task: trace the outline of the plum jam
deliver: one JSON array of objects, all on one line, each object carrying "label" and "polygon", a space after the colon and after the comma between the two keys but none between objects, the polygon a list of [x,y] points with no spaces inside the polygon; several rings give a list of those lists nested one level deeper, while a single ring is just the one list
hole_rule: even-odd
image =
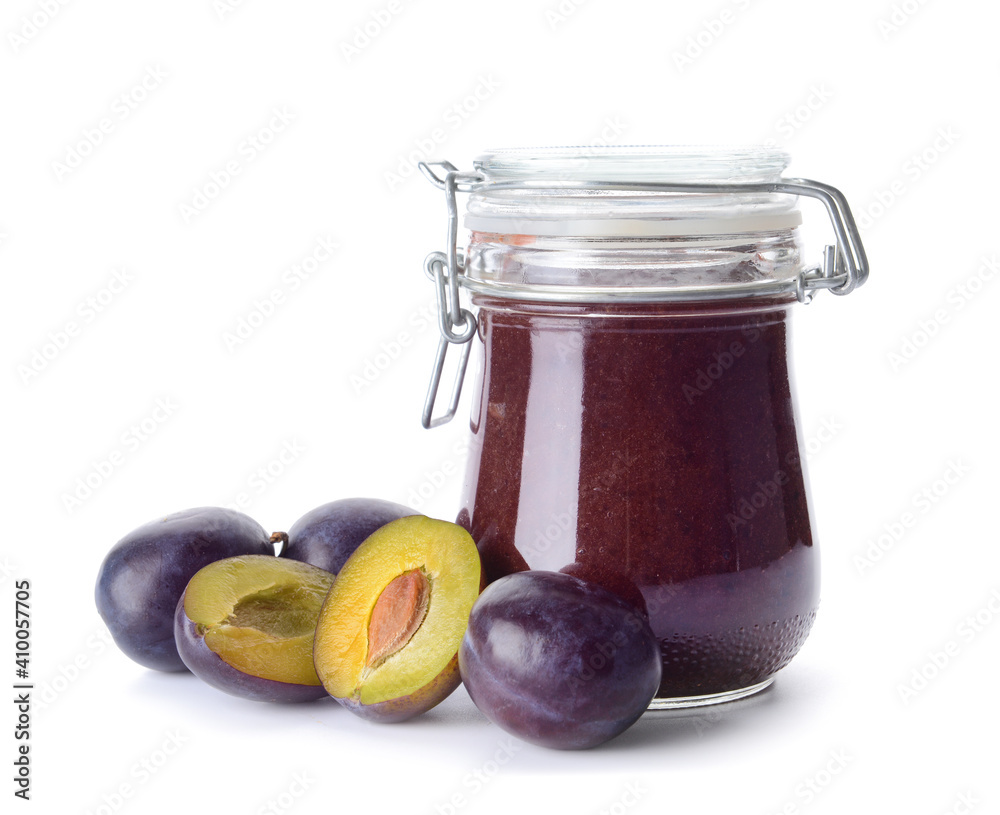
[{"label": "plum jam", "polygon": [[728,692],[757,685],[786,664],[800,647],[811,626],[817,602],[817,558],[812,536],[787,364],[786,308],[694,310],[651,305],[601,314],[580,314],[580,307],[534,307],[482,299],[478,318],[487,375],[476,387],[464,521],[479,546],[488,580],[522,569],[562,570],[575,563],[573,572],[614,589],[626,583],[637,587],[660,645],[665,667],[659,697],[687,697]]},{"label": "plum jam", "polygon": [[[470,449],[460,521],[479,546],[488,582],[521,569],[564,571],[614,590],[646,613],[660,646],[664,673],[653,707],[679,707],[731,700],[765,688],[801,647],[814,621],[818,599],[818,569],[789,365],[788,313],[820,288],[844,294],[863,282],[868,269],[849,210],[839,193],[824,185],[779,176],[788,157],[766,148],[722,151],[636,148],[577,155],[567,151],[507,151],[481,156],[472,175],[450,170],[441,186],[471,192],[466,222],[472,233],[466,253],[430,256],[427,266],[438,282],[443,339],[424,419],[428,426],[447,343],[474,347],[479,364],[473,388]],[[822,266],[805,270],[801,262],[796,194],[818,197],[826,203],[837,233],[837,246],[827,248]],[[458,307],[458,286],[470,290],[479,317]]]}]

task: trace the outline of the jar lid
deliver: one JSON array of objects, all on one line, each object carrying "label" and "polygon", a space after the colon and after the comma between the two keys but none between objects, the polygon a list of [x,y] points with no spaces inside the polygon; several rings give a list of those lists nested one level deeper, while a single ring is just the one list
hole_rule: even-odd
[{"label": "jar lid", "polygon": [[784,151],[767,146],[630,145],[602,147],[554,147],[489,149],[474,160],[474,167],[489,180],[522,179],[541,175],[598,182],[654,181],[700,182],[764,182],[777,179],[788,165],[791,157]]},{"label": "jar lid", "polygon": [[[477,232],[562,237],[696,237],[788,230],[802,223],[795,197],[751,189],[733,193],[733,185],[760,185],[779,181],[790,160],[786,152],[766,146],[639,146],[619,147],[566,147],[502,149],[483,153],[473,163],[482,180],[470,197],[464,227]],[[663,189],[669,184],[725,185],[728,191],[695,194],[689,191]]]}]

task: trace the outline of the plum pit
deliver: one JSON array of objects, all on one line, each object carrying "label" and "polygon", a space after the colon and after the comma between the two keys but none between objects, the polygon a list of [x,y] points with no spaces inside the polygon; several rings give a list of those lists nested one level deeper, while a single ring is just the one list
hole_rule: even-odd
[{"label": "plum pit", "polygon": [[306,635],[314,630],[316,614],[306,605],[306,593],[298,586],[279,585],[270,587],[240,598],[225,621],[227,625],[244,628],[251,628],[278,639],[286,639]]},{"label": "plum pit", "polygon": [[390,582],[379,596],[372,611],[368,629],[369,649],[365,668],[375,668],[404,647],[414,635],[426,616],[430,595],[430,582],[422,570],[418,568],[401,574]]}]

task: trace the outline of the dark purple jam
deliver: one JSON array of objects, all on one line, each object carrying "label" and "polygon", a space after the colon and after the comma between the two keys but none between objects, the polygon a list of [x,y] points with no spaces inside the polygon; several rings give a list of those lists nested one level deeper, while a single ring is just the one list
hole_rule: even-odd
[{"label": "dark purple jam", "polygon": [[652,304],[595,307],[518,303],[480,297],[480,333],[485,358],[476,388],[464,508],[459,516],[479,545],[489,581],[523,569],[564,570],[600,582],[635,603],[644,604],[665,663],[660,698],[726,693],[758,684],[785,665],[800,648],[812,625],[818,598],[818,559],[812,540],[788,366],[786,302],[715,304]]}]

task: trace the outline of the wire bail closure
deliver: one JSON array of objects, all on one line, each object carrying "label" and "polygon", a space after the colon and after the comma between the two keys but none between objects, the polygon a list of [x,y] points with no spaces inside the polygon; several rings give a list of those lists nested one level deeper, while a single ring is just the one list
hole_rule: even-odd
[{"label": "wire bail closure", "polygon": [[[422,413],[422,427],[429,429],[448,423],[457,411],[471,347],[471,340],[478,328],[475,316],[460,305],[459,276],[465,270],[457,249],[458,218],[457,193],[459,185],[483,180],[479,173],[461,173],[449,161],[430,164],[421,162],[419,166],[422,173],[436,186],[445,191],[448,217],[447,252],[432,252],[425,260],[425,273],[435,283],[440,337],[430,382]],[[461,345],[459,364],[447,411],[436,419],[432,417],[449,344]],[[444,179],[440,178],[431,170],[431,166],[439,166],[447,170]]]},{"label": "wire bail closure", "polygon": [[[824,289],[841,296],[852,292],[867,280],[869,268],[859,231],[845,197],[834,187],[810,179],[794,178],[762,183],[667,183],[522,180],[491,182],[480,172],[461,172],[450,162],[419,162],[419,169],[430,182],[445,192],[448,218],[446,252],[433,252],[425,259],[425,273],[435,283],[441,337],[422,414],[422,427],[431,428],[448,423],[457,411],[473,337],[478,328],[475,316],[460,304],[460,285],[470,286],[457,245],[458,225],[457,193],[482,189],[614,189],[618,190],[717,194],[722,193],[748,193],[800,195],[819,200],[826,208],[837,242],[824,247],[821,263],[804,269],[795,277],[774,283],[773,293],[793,292],[799,302],[808,304],[818,291]],[[433,413],[449,343],[461,345],[459,364],[447,411],[435,419]],[[616,289],[553,293],[549,291],[536,298],[564,302],[598,302],[623,293]],[[705,294],[664,287],[645,289],[643,300],[664,300]],[[726,290],[727,297],[761,292],[732,285]],[[436,174],[433,168],[444,169],[443,177]]]}]

